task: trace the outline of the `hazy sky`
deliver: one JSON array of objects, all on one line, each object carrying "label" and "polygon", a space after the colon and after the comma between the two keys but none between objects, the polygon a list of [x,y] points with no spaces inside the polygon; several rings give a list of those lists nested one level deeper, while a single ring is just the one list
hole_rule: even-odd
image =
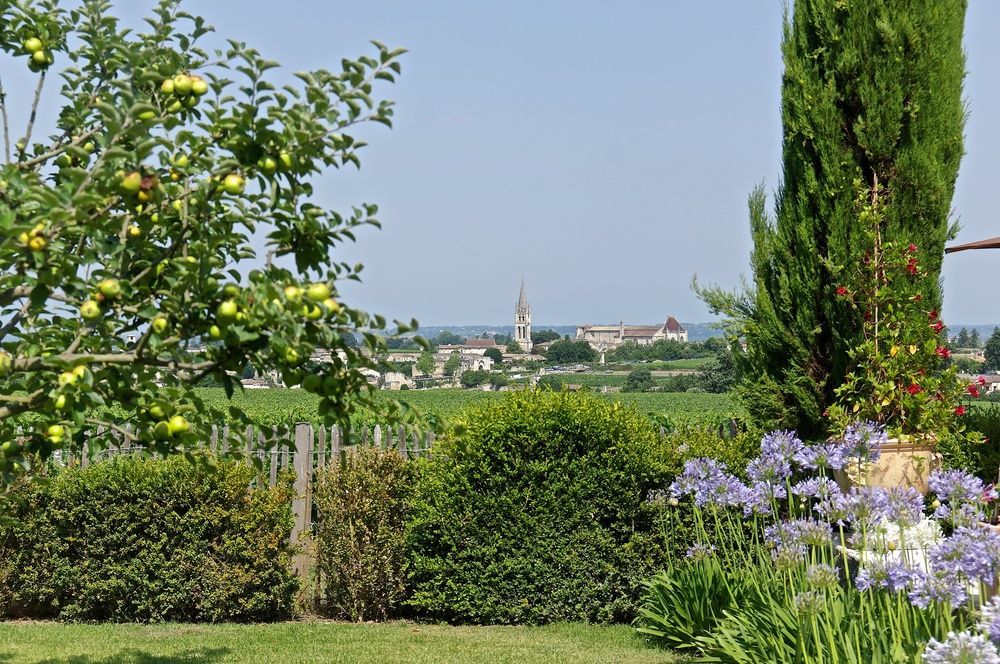
[{"label": "hazy sky", "polygon": [[[734,287],[746,272],[749,249],[746,196],[758,181],[772,190],[778,182],[780,146],[779,104],[781,4],[780,0],[675,2],[669,1],[353,1],[214,0],[188,3],[225,37],[238,37],[291,70],[337,66],[341,57],[365,53],[368,38],[408,48],[400,82],[381,91],[397,101],[395,129],[367,129],[362,171],[337,172],[323,179],[321,201],[341,207],[364,201],[379,203],[384,230],[362,232],[357,245],[341,251],[344,260],[365,262],[365,284],[347,291],[355,304],[396,318],[416,317],[424,324],[510,322],[523,274],[537,323],[657,322],[669,314],[694,323],[712,318],[690,289],[691,278]],[[1000,235],[1000,73],[1000,1],[971,0],[966,29],[969,110],[966,149],[954,205],[963,224],[962,241]],[[946,320],[952,323],[1000,322],[1000,303],[991,284],[1000,267],[1000,251],[951,255],[945,260]]]}]

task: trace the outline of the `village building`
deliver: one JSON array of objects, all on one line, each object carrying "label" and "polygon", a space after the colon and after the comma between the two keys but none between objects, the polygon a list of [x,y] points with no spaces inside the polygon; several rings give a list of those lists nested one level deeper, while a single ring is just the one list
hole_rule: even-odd
[{"label": "village building", "polygon": [[623,321],[616,325],[584,325],[577,328],[576,339],[586,341],[597,350],[604,350],[616,347],[626,342],[634,342],[640,345],[651,345],[657,341],[668,340],[688,342],[688,334],[685,328],[672,316],[668,316],[663,325],[625,325]]},{"label": "village building", "polygon": [[527,300],[525,284],[522,277],[518,302],[515,308],[514,323],[514,335],[513,339],[525,353],[531,353],[532,348],[531,333],[531,308]]}]

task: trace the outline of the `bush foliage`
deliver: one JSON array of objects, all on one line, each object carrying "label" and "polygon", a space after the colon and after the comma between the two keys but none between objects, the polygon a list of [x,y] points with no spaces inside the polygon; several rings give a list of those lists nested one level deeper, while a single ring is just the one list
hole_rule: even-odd
[{"label": "bush foliage", "polygon": [[521,391],[468,410],[441,442],[416,481],[407,531],[410,606],[424,616],[456,622],[491,623],[542,623],[561,620],[620,621],[633,617],[642,583],[662,561],[662,539],[657,531],[656,506],[648,500],[651,491],[665,485],[658,436],[648,419],[630,409],[581,394]]},{"label": "bush foliage", "polygon": [[355,621],[387,618],[402,599],[404,591],[403,531],[406,514],[404,500],[412,487],[413,465],[394,451],[364,447],[353,450],[320,473],[314,499],[318,520],[316,539],[317,561],[321,582],[320,610],[323,614]]},{"label": "bush foliage", "polygon": [[0,616],[122,622],[177,621],[268,621],[288,618],[292,613],[298,584],[291,570],[290,532],[292,525],[290,488],[252,486],[257,478],[254,469],[244,464],[222,463],[214,471],[179,458],[163,461],[126,458],[59,472],[48,481],[9,496],[14,510],[13,518],[0,524]]}]

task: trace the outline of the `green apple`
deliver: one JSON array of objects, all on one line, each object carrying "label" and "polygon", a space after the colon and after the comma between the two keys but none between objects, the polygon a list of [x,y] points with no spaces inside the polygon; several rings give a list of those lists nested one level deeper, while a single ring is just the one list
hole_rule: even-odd
[{"label": "green apple", "polygon": [[138,119],[144,121],[149,121],[155,119],[157,116],[156,112],[152,110],[148,110],[142,112],[137,115]]},{"label": "green apple", "polygon": [[277,167],[277,163],[272,157],[268,156],[264,157],[258,161],[258,165],[265,174],[270,175],[276,171]]},{"label": "green apple", "polygon": [[157,316],[152,320],[151,326],[154,332],[159,335],[164,333],[167,329],[168,325],[168,321],[166,317],[161,315],[162,316]]},{"label": "green apple", "polygon": [[155,404],[148,408],[149,415],[154,419],[161,420],[165,418],[165,412],[163,408],[160,404]]},{"label": "green apple", "polygon": [[323,283],[314,283],[307,288],[307,297],[314,302],[319,302],[323,301],[331,296],[331,290],[327,284]]},{"label": "green apple", "polygon": [[62,425],[56,424],[48,426],[46,433],[47,437],[53,442],[57,442],[61,441],[65,434],[65,429]]},{"label": "green apple", "polygon": [[136,224],[131,224],[128,229],[128,233],[130,237],[139,237],[141,234],[141,228]]},{"label": "green apple", "polygon": [[23,44],[24,48],[29,54],[33,54],[42,50],[43,48],[43,43],[39,38],[35,37],[31,37],[26,39]]},{"label": "green apple", "polygon": [[31,54],[31,60],[34,64],[39,65],[43,65],[47,63],[47,55],[44,50],[38,50]]},{"label": "green apple", "polygon": [[292,348],[287,348],[284,353],[285,362],[291,365],[295,365],[299,363],[300,359],[299,353],[296,349]]},{"label": "green apple", "polygon": [[153,427],[153,435],[156,440],[163,441],[168,440],[172,434],[168,421],[160,421]]},{"label": "green apple", "polygon": [[331,314],[337,314],[341,309],[341,305],[334,299],[331,297],[324,300],[323,304]]},{"label": "green apple", "polygon": [[326,397],[333,397],[339,392],[339,382],[335,376],[329,375],[323,379],[323,392]]},{"label": "green apple", "polygon": [[222,338],[222,332],[218,325],[211,325],[208,331],[209,337],[216,340]]},{"label": "green apple", "polygon": [[286,298],[291,302],[297,302],[301,299],[302,293],[302,289],[297,286],[289,285],[284,288],[284,293]]},{"label": "green apple", "polygon": [[174,100],[171,104],[166,107],[166,112],[172,114],[178,112],[184,108],[184,104],[179,100]]},{"label": "green apple", "polygon": [[121,293],[121,286],[119,280],[111,278],[107,278],[99,282],[98,287],[98,291],[105,297],[111,299],[117,298]]},{"label": "green apple", "polygon": [[179,168],[186,168],[189,164],[189,157],[185,154],[179,154],[174,156],[172,160],[173,165]]},{"label": "green apple", "polygon": [[185,104],[188,108],[193,108],[197,105],[199,100],[197,96],[191,95],[186,99]]},{"label": "green apple", "polygon": [[190,426],[187,420],[182,415],[175,415],[168,420],[169,431],[174,435],[186,433],[190,430]]},{"label": "green apple", "polygon": [[65,394],[61,394],[56,397],[54,404],[57,410],[62,410],[66,408],[67,404],[67,398]]},{"label": "green apple", "polygon": [[174,92],[175,86],[173,79],[167,79],[162,82],[160,89],[163,94],[169,95]]},{"label": "green apple", "polygon": [[28,243],[28,246],[30,250],[35,252],[42,251],[46,248],[47,244],[47,240],[43,237],[31,237]]},{"label": "green apple", "polygon": [[19,451],[19,446],[16,441],[8,440],[3,443],[0,447],[0,452],[3,456],[7,457],[16,456],[20,450]]},{"label": "green apple", "polygon": [[226,176],[223,182],[223,189],[228,193],[232,195],[237,195],[242,194],[245,188],[245,181],[243,177],[235,173],[231,173]]},{"label": "green apple", "polygon": [[224,324],[234,320],[238,312],[238,305],[232,300],[226,300],[219,305],[216,312],[218,321]]},{"label": "green apple", "polygon": [[5,351],[0,351],[0,377],[8,375],[11,373],[13,365],[13,359],[11,355]]},{"label": "green apple", "polygon": [[310,374],[305,376],[302,382],[302,388],[311,393],[318,393],[322,388],[322,377],[316,374]]},{"label": "green apple", "polygon": [[71,371],[67,371],[59,374],[58,379],[58,384],[61,386],[71,386],[76,384],[79,378]]},{"label": "green apple", "polygon": [[226,296],[231,297],[237,297],[240,293],[240,287],[235,284],[229,283],[224,286],[223,291]]},{"label": "green apple", "polygon": [[285,151],[281,151],[279,155],[279,160],[283,168],[287,169],[291,169],[294,163],[291,154]]},{"label": "green apple", "polygon": [[173,79],[173,92],[180,96],[187,96],[192,90],[193,81],[191,77],[185,74],[178,74]]},{"label": "green apple", "polygon": [[137,171],[133,171],[122,178],[120,185],[123,192],[130,194],[135,194],[140,191],[142,184],[142,175]]},{"label": "green apple", "polygon": [[302,306],[303,315],[309,320],[317,320],[321,318],[323,314],[322,310],[319,306],[315,305],[309,305],[307,304]]},{"label": "green apple", "polygon": [[87,320],[93,320],[99,318],[101,315],[101,310],[99,304],[93,300],[87,300],[80,306],[80,313],[83,318]]},{"label": "green apple", "polygon": [[91,154],[95,151],[96,148],[93,142],[87,141],[82,147],[86,153]]},{"label": "green apple", "polygon": [[208,92],[208,85],[206,81],[199,76],[193,76],[192,78],[191,91],[193,94],[200,97]]},{"label": "green apple", "polygon": [[85,378],[87,371],[86,365],[78,365],[72,369],[72,373],[79,379]]}]

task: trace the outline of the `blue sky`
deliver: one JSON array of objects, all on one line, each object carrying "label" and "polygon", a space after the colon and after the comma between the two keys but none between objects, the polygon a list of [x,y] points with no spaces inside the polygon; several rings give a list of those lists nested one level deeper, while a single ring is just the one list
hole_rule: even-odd
[{"label": "blue sky", "polygon": [[[363,201],[379,203],[384,230],[366,232],[339,257],[366,263],[364,284],[346,291],[355,304],[394,317],[415,317],[424,324],[509,323],[523,274],[537,321],[568,324],[607,321],[654,322],[672,313],[685,322],[712,318],[689,288],[692,274],[707,282],[736,287],[746,270],[750,247],[746,210],[746,195],[761,181],[771,190],[778,184],[780,145],[779,107],[781,2],[772,0],[679,2],[427,1],[384,0],[377,2],[215,0],[187,4],[216,27],[219,37],[237,37],[282,63],[286,71],[337,66],[341,57],[365,53],[368,38],[408,48],[401,80],[382,92],[397,101],[395,129],[374,127],[362,133],[372,144],[363,155],[363,170],[332,173],[322,179],[320,200],[340,208]],[[1000,235],[1000,152],[999,1],[971,0],[967,23],[969,117],[966,150],[953,207],[963,223],[962,241]],[[999,251],[951,255],[945,260],[946,320],[953,323],[1000,322],[1000,301],[993,296],[992,275],[1000,270]],[[149,3],[117,3],[132,15]]]}]

